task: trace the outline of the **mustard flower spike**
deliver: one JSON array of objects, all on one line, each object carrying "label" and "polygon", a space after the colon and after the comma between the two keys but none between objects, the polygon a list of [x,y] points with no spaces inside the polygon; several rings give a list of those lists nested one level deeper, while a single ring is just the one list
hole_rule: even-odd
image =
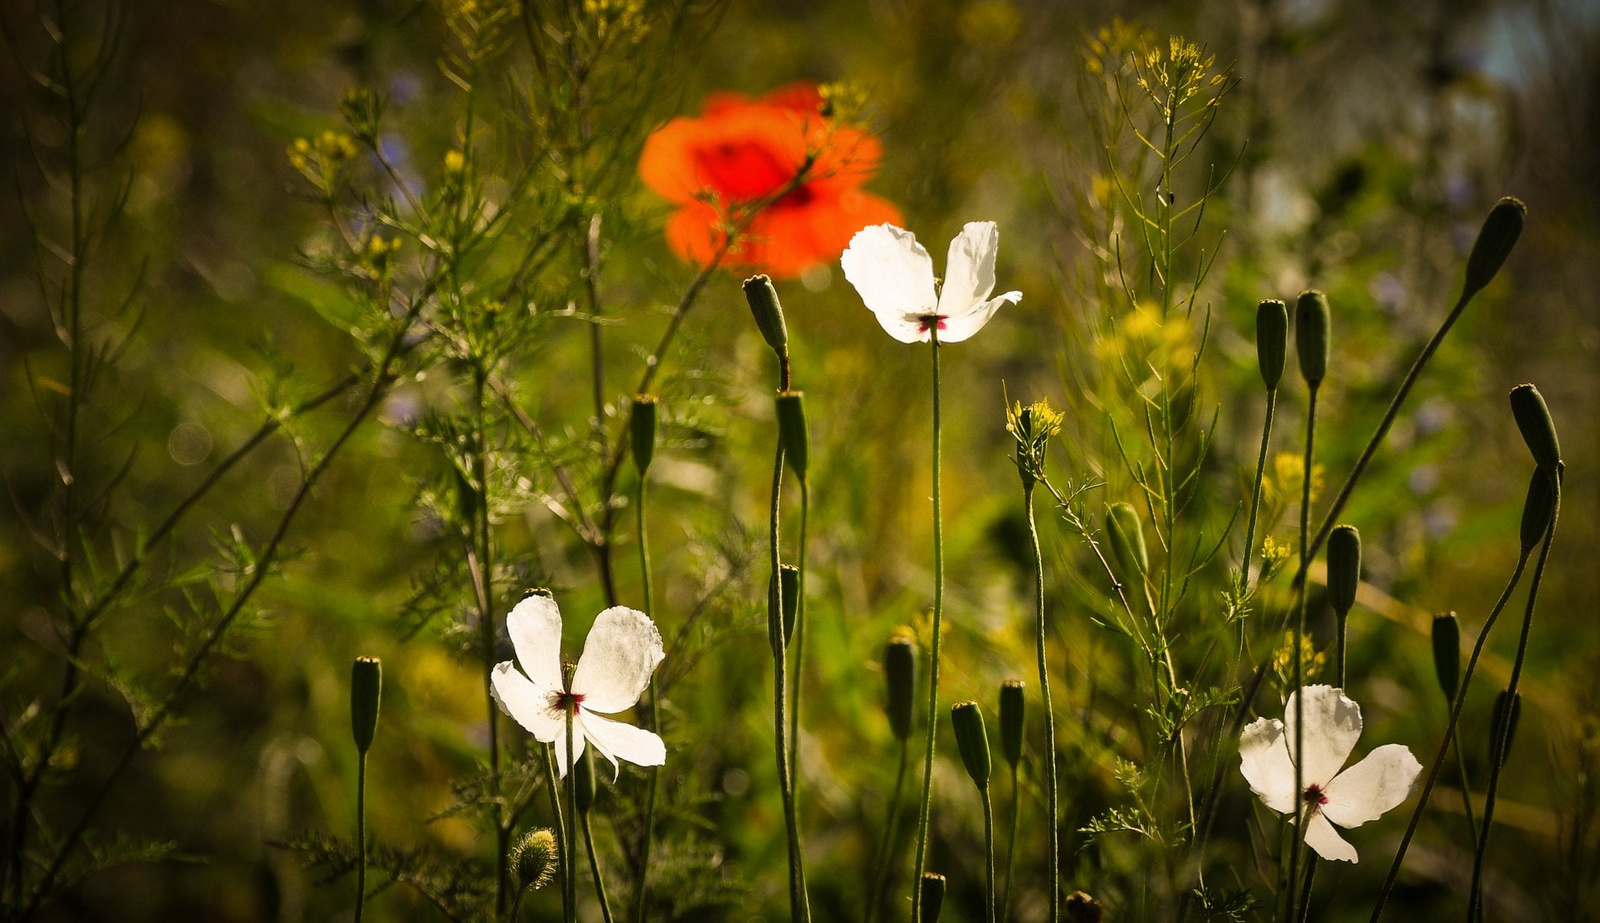
[{"label": "mustard flower spike", "polygon": [[1460,622],[1455,612],[1449,612],[1437,616],[1433,619],[1431,638],[1436,677],[1448,700],[1453,701],[1459,690],[1460,664]]},{"label": "mustard flower spike", "polygon": [[1516,386],[1510,393],[1510,401],[1513,413],[1524,440],[1538,465],[1542,468],[1552,468],[1562,464],[1559,442],[1547,404],[1535,385],[1526,383]]},{"label": "mustard flower spike", "polygon": [[1328,538],[1326,563],[1327,571],[1327,586],[1332,606],[1339,615],[1347,614],[1354,604],[1360,580],[1361,556],[1361,541],[1359,531],[1353,525],[1341,524],[1333,529]]},{"label": "mustard flower spike", "polygon": [[1308,290],[1300,294],[1297,300],[1295,324],[1296,344],[1302,378],[1313,388],[1319,385],[1326,376],[1330,353],[1330,310],[1326,295],[1320,291]]},{"label": "mustard flower spike", "polygon": [[768,275],[758,274],[743,281],[743,290],[757,326],[767,344],[780,358],[787,355],[787,331],[783,311],[775,287]]},{"label": "mustard flower spike", "polygon": [[955,704],[951,708],[951,718],[959,751],[968,774],[979,790],[987,788],[992,770],[991,754],[981,710],[977,702],[970,701]]},{"label": "mustard flower spike", "polygon": [[376,657],[358,657],[353,661],[351,679],[351,710],[353,737],[359,753],[364,754],[371,748],[375,735],[381,698],[382,680],[381,661]]},{"label": "mustard flower spike", "polygon": [[907,741],[912,734],[914,713],[916,658],[914,643],[907,637],[894,637],[887,642],[883,656],[883,666],[887,688],[885,708],[892,733],[901,742]]},{"label": "mustard flower spike", "polygon": [[1468,298],[1489,284],[1513,249],[1524,226],[1527,211],[1526,204],[1513,197],[1504,197],[1492,208],[1481,229],[1469,256],[1465,272],[1463,298]]},{"label": "mustard flower spike", "polygon": [[1282,301],[1271,299],[1259,302],[1256,324],[1256,342],[1260,372],[1266,387],[1269,391],[1276,390],[1281,380],[1286,362],[1288,323],[1287,308]]}]

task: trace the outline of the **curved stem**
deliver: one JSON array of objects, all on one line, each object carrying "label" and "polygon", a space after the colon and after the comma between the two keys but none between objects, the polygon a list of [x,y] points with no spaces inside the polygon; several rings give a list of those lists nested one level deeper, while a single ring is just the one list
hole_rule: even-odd
[{"label": "curved stem", "polygon": [[939,344],[936,324],[930,327],[933,386],[933,434],[932,467],[934,545],[934,602],[931,633],[929,696],[925,727],[926,739],[923,786],[919,809],[918,831],[914,873],[912,881],[913,920],[919,920],[921,913],[921,879],[926,870],[926,857],[938,712],[938,689],[943,602],[943,561],[940,469],[941,465],[941,410]]},{"label": "curved stem", "polygon": [[[660,767],[651,767],[648,771],[648,779],[638,877],[633,908],[633,919],[638,923],[643,923],[647,893],[654,820],[658,796]],[[653,618],[653,592],[645,509],[647,479],[645,473],[640,473],[636,498],[637,530],[642,582],[644,613]],[[659,697],[653,673],[649,685],[650,707],[650,730],[658,734],[661,726]]]},{"label": "curved stem", "polygon": [[797,577],[798,587],[793,634],[793,677],[790,684],[789,753],[791,784],[798,798],[799,778],[798,764],[801,693],[804,674],[804,658],[806,627],[805,589],[809,509],[809,481],[803,475],[800,479],[801,499],[799,546],[797,552]]},{"label": "curved stem", "polygon": [[[540,745],[546,776],[546,788],[550,803],[552,821],[557,841],[558,867],[563,907],[563,920],[567,919],[569,903],[567,882],[573,873],[568,862],[568,840],[565,813],[561,807],[559,778],[554,756],[554,743]],[[517,902],[521,899],[523,888],[518,891]],[[513,910],[512,921],[517,918]]]},{"label": "curved stem", "polygon": [[768,630],[774,665],[773,718],[776,769],[783,805],[788,849],[791,920],[809,920],[809,903],[806,889],[803,854],[797,809],[787,751],[786,714],[787,703],[786,642],[782,611],[780,541],[780,504],[784,454],[781,442],[775,453],[770,509],[769,562],[771,566],[768,599]]},{"label": "curved stem", "polygon": [[[1303,764],[1304,747],[1303,696],[1304,683],[1302,651],[1307,611],[1307,598],[1305,587],[1301,582],[1296,592],[1296,611],[1291,654],[1295,695],[1295,729],[1292,754],[1294,769],[1294,790],[1297,802],[1304,789]],[[1319,383],[1311,383],[1309,389],[1299,530],[1300,548],[1300,570],[1304,573],[1309,568],[1308,545],[1309,520],[1313,472],[1315,423]],[[1291,890],[1298,880],[1299,864],[1308,816],[1297,826],[1291,848],[1288,880]]]},{"label": "curved stem", "polygon": [[[1047,657],[1047,629],[1044,586],[1045,574],[1032,499],[1033,483],[1025,483],[1024,492],[1028,531],[1035,564],[1035,633],[1037,660],[1045,728],[1046,783],[1048,792],[1048,919],[1053,923],[1059,920],[1059,789],[1056,758],[1056,736]],[[1008,857],[1007,896],[1009,900],[1010,861]],[[1015,793],[1015,768],[1013,768],[1013,784]]]},{"label": "curved stem", "polygon": [[874,870],[867,897],[864,919],[865,923],[871,923],[887,889],[891,856],[902,800],[904,783],[909,763],[909,741],[901,741],[899,759],[882,839],[875,853]]},{"label": "curved stem", "polygon": [[357,901],[354,913],[354,920],[358,923],[362,920],[364,904],[367,861],[367,842],[365,828],[365,810],[366,752],[361,752],[358,759],[357,818],[357,846],[358,852]]},{"label": "curved stem", "polygon": [[583,834],[590,867],[602,913],[604,923],[614,923],[603,878],[593,841],[592,828],[589,816],[586,812],[582,817]]},{"label": "curved stem", "polygon": [[[1012,806],[1011,826],[1005,868],[1005,881],[1000,913],[1000,918],[1006,920],[1010,918],[1010,912],[1015,855],[1018,832],[1020,825],[1020,792],[1018,776],[1019,766],[1014,763],[1011,768]],[[1052,911],[1056,906],[1054,896],[1057,889],[1052,886],[1050,890],[1052,897]]]},{"label": "curved stem", "polygon": [[564,879],[564,911],[566,923],[577,923],[576,902],[576,887],[577,837],[578,813],[576,805],[576,761],[573,757],[574,734],[573,717],[570,712],[565,716],[566,772],[564,782],[567,822],[565,839],[566,847],[563,856],[563,863],[568,872]]},{"label": "curved stem", "polygon": [[985,897],[986,919],[989,923],[996,923],[997,913],[995,879],[995,856],[992,803],[989,786],[985,785],[979,788],[984,815],[985,837]]}]

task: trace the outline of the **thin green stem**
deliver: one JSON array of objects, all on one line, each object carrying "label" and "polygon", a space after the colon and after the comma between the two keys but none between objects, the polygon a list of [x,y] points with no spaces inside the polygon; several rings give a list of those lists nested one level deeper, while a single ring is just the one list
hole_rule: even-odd
[{"label": "thin green stem", "polygon": [[[1253,483],[1251,502],[1237,588],[1241,598],[1249,584],[1250,564],[1254,554],[1254,540],[1263,490],[1264,472],[1268,454],[1276,407],[1277,388],[1270,388],[1267,392],[1267,401],[1255,475]],[[1244,631],[1243,621],[1241,618],[1239,636],[1242,651]]]},{"label": "thin green stem", "polygon": [[[646,803],[641,838],[639,871],[633,907],[633,919],[638,923],[643,923],[645,910],[655,815],[659,788],[659,767],[651,767],[648,771]],[[653,617],[653,591],[646,519],[647,476],[641,472],[638,482],[636,500],[636,516],[644,611],[647,616]],[[652,675],[649,686],[650,707],[649,730],[660,734],[660,705],[654,675]]]},{"label": "thin green stem", "polygon": [[768,600],[768,630],[774,665],[773,719],[776,767],[784,811],[788,850],[791,920],[809,920],[809,908],[798,814],[787,750],[786,716],[787,698],[786,642],[782,611],[780,541],[780,507],[784,454],[781,441],[775,453],[770,507],[769,562],[771,567]]},{"label": "thin green stem", "polygon": [[[572,869],[568,861],[568,842],[565,816],[560,799],[560,781],[554,755],[554,743],[540,745],[546,776],[546,788],[550,804],[553,827],[557,839],[558,869],[563,907],[563,920],[568,919],[570,905],[567,882],[572,875]],[[511,919],[516,920],[514,911]]]},{"label": "thin green stem", "polygon": [[582,827],[585,845],[598,900],[600,904],[604,923],[613,923],[613,921],[603,877],[593,840],[591,820],[587,812],[582,817]]},{"label": "thin green stem", "polygon": [[474,416],[475,450],[472,461],[478,494],[475,504],[468,555],[468,563],[478,608],[480,656],[482,660],[484,705],[489,734],[488,747],[491,792],[494,803],[496,891],[496,912],[505,913],[509,903],[511,887],[508,859],[510,834],[501,797],[500,742],[498,731],[499,706],[493,690],[492,675],[497,656],[493,587],[493,568],[490,526],[489,427],[487,416],[487,369],[480,366],[474,370],[475,411]]},{"label": "thin green stem", "polygon": [[[1011,825],[1005,865],[1005,880],[1000,915],[1001,919],[1006,920],[1010,918],[1010,910],[1017,839],[1020,826],[1020,805],[1019,766],[1014,763],[1011,768],[1012,808]],[[1052,910],[1057,906],[1053,899],[1057,889],[1053,885],[1053,878],[1050,890],[1052,897]]]},{"label": "thin green stem", "polygon": [[1336,612],[1336,652],[1337,686],[1342,689],[1346,687],[1346,637],[1347,611]]},{"label": "thin green stem", "polygon": [[1310,900],[1312,893],[1317,865],[1315,856],[1308,857],[1304,882],[1299,899],[1299,911],[1295,918],[1296,923],[1304,923],[1308,919]]},{"label": "thin green stem", "polygon": [[797,800],[800,781],[798,766],[800,716],[804,673],[804,659],[806,628],[805,588],[809,513],[809,482],[803,475],[800,479],[801,499],[799,546],[797,552],[797,577],[798,587],[793,634],[793,676],[790,684],[789,743],[790,778]]},{"label": "thin green stem", "polygon": [[1471,788],[1467,769],[1463,753],[1458,742],[1454,748],[1464,813],[1468,824],[1471,840],[1476,844],[1479,836],[1473,807],[1471,801]]},{"label": "thin green stem", "polygon": [[358,780],[356,812],[357,816],[357,846],[358,852],[357,901],[354,913],[354,920],[359,923],[363,916],[367,862],[367,841],[365,829],[366,752],[360,752],[358,760]]},{"label": "thin green stem", "polygon": [[890,862],[903,796],[903,787],[909,764],[910,747],[908,740],[900,742],[898,765],[891,797],[888,806],[883,835],[875,854],[874,871],[868,893],[868,898],[864,916],[865,923],[871,923],[884,898],[888,885]]},{"label": "thin green stem", "polygon": [[567,822],[563,863],[568,872],[564,880],[564,911],[566,923],[576,923],[577,917],[576,907],[577,897],[576,893],[577,833],[578,813],[576,803],[576,761],[573,757],[574,735],[575,737],[573,716],[569,710],[565,723],[566,764],[567,770],[564,780]]},{"label": "thin green stem", "polygon": [[[1059,790],[1056,756],[1056,736],[1047,657],[1047,627],[1045,601],[1045,574],[1032,497],[1034,482],[1024,481],[1024,496],[1030,544],[1035,564],[1035,634],[1037,661],[1045,728],[1045,759],[1048,796],[1048,918],[1051,923],[1057,923],[1059,916]],[[1007,897],[1009,901],[1010,861],[1008,856]],[[1015,768],[1013,768],[1013,783],[1015,792]]]},{"label": "thin green stem", "polygon": [[996,923],[997,915],[995,876],[995,855],[992,802],[989,786],[985,785],[979,789],[983,808],[985,832],[985,897],[986,919],[989,923]]},{"label": "thin green stem", "polygon": [[938,722],[938,689],[943,603],[943,556],[941,490],[941,406],[939,344],[936,325],[930,325],[933,386],[933,423],[932,468],[934,546],[934,594],[930,663],[929,696],[925,727],[926,739],[922,793],[920,802],[915,867],[912,879],[913,920],[921,920],[921,881],[926,869],[926,856],[933,777],[933,768]]},{"label": "thin green stem", "polygon": [[[1303,696],[1304,684],[1302,651],[1307,611],[1307,595],[1303,583],[1296,589],[1296,608],[1291,655],[1295,693],[1295,729],[1292,754],[1294,767],[1294,790],[1298,804],[1300,793],[1304,792],[1303,761],[1304,747]],[[1308,542],[1311,488],[1313,477],[1314,445],[1318,383],[1311,383],[1309,389],[1299,530],[1299,540],[1302,572],[1308,568]],[[1289,879],[1291,890],[1298,880],[1299,866],[1305,831],[1305,819],[1296,828],[1290,852]]]}]

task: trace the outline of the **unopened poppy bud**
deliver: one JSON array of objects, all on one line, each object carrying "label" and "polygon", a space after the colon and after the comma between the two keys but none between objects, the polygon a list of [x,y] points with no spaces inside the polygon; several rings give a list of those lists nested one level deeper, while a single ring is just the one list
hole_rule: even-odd
[{"label": "unopened poppy bud", "polygon": [[785,455],[785,462],[802,478],[806,477],[809,450],[808,433],[803,400],[804,394],[800,391],[783,391],[776,396],[776,410],[780,439]]},{"label": "unopened poppy bud", "polygon": [[1270,299],[1259,302],[1256,323],[1256,342],[1260,372],[1268,391],[1275,390],[1278,386],[1285,368],[1288,326],[1287,308],[1282,301]]},{"label": "unopened poppy bud", "polygon": [[1513,413],[1524,440],[1538,465],[1542,468],[1551,468],[1561,464],[1561,455],[1559,443],[1547,404],[1535,386],[1531,384],[1520,384],[1510,392],[1510,401]]},{"label": "unopened poppy bud", "polygon": [[978,703],[970,701],[952,705],[951,718],[960,754],[969,776],[980,789],[987,788],[992,770],[991,757],[984,721]]},{"label": "unopened poppy bud", "polygon": [[1460,657],[1460,629],[1459,620],[1453,611],[1436,616],[1432,624],[1432,648],[1436,676],[1441,688],[1449,700],[1454,701],[1459,689]]},{"label": "unopened poppy bud", "polygon": [[1065,919],[1071,923],[1099,923],[1103,918],[1103,907],[1097,900],[1087,893],[1080,890],[1073,892],[1066,897],[1063,904]]},{"label": "unopened poppy bud", "polygon": [[1302,377],[1313,388],[1317,387],[1326,376],[1330,352],[1330,308],[1325,294],[1316,290],[1308,290],[1300,294],[1297,300],[1295,324],[1296,345]]},{"label": "unopened poppy bud", "polygon": [[[794,565],[785,564],[780,566],[779,575],[779,599],[782,616],[785,642],[787,643],[792,637],[798,609],[800,586],[798,568]],[[771,588],[769,580],[769,593]]]},{"label": "unopened poppy bud", "polygon": [[1005,681],[1000,688],[999,703],[1003,754],[1014,770],[1021,763],[1025,724],[1025,682],[1014,679]]},{"label": "unopened poppy bud", "polygon": [[1113,554],[1120,567],[1122,579],[1129,581],[1148,573],[1148,554],[1142,530],[1142,523],[1136,510],[1131,504],[1124,502],[1108,506],[1105,518],[1105,528]]},{"label": "unopened poppy bud", "polygon": [[1515,735],[1520,714],[1521,693],[1512,694],[1507,690],[1503,690],[1498,693],[1494,709],[1489,748],[1490,762],[1503,767],[1507,760]]},{"label": "unopened poppy bud", "polygon": [[1334,528],[1328,538],[1326,557],[1327,587],[1331,603],[1336,613],[1343,615],[1349,612],[1354,604],[1360,580],[1361,554],[1361,543],[1359,531],[1353,526],[1345,524]]},{"label": "unopened poppy bud", "polygon": [[537,828],[526,833],[512,848],[510,863],[519,888],[538,889],[549,883],[553,878],[558,862],[557,842],[553,831],[547,828]]},{"label": "unopened poppy bud", "polygon": [[1526,496],[1520,531],[1521,552],[1526,555],[1536,547],[1546,534],[1554,508],[1555,495],[1551,480],[1551,473],[1543,469],[1535,469]]},{"label": "unopened poppy bud", "polygon": [[357,657],[353,663],[351,677],[351,710],[353,737],[358,753],[365,754],[373,743],[378,718],[381,696],[382,680],[381,661],[372,657]]},{"label": "unopened poppy bud", "polygon": [[945,875],[925,871],[920,882],[920,923],[936,923],[941,911],[947,884]]},{"label": "unopened poppy bud", "polygon": [[658,410],[658,399],[652,394],[638,394],[633,401],[629,421],[631,441],[631,453],[636,470],[642,478],[652,462],[656,439]]},{"label": "unopened poppy bud", "polygon": [[1493,279],[1514,247],[1524,226],[1527,210],[1525,204],[1513,197],[1504,197],[1492,208],[1481,229],[1469,256],[1465,273],[1463,298],[1470,297],[1483,288]]},{"label": "unopened poppy bud", "polygon": [[913,723],[915,687],[916,657],[914,643],[907,637],[894,637],[887,642],[883,657],[883,666],[886,679],[887,691],[885,708],[892,733],[898,740],[905,742],[911,737]]},{"label": "unopened poppy bud", "polygon": [[743,290],[759,330],[770,348],[781,357],[787,354],[787,335],[786,326],[779,298],[770,278],[764,274],[758,274],[743,281]]},{"label": "unopened poppy bud", "polygon": [[586,748],[574,765],[575,804],[580,816],[585,818],[592,808],[597,792],[596,781],[592,759],[592,748]]}]

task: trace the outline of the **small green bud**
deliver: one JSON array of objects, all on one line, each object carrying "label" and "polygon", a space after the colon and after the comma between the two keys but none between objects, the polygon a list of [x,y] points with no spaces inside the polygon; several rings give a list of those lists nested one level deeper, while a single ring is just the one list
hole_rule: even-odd
[{"label": "small green bud", "polygon": [[1460,627],[1459,620],[1453,611],[1436,616],[1432,624],[1432,647],[1436,677],[1448,700],[1453,702],[1459,690],[1460,662]]},{"label": "small green bud", "polygon": [[1063,906],[1067,923],[1100,923],[1103,917],[1103,907],[1097,900],[1087,893],[1080,890],[1073,892],[1066,897]]},{"label": "small green bud", "polygon": [[987,788],[992,770],[991,755],[984,722],[978,703],[970,701],[951,706],[951,718],[960,754],[969,776],[980,790]]},{"label": "small green bud", "polygon": [[1277,389],[1285,368],[1288,326],[1287,308],[1282,301],[1270,299],[1259,302],[1256,323],[1256,342],[1260,372],[1267,389],[1271,391]]},{"label": "small green bud", "polygon": [[913,726],[916,662],[916,654],[913,642],[907,637],[895,637],[890,639],[886,645],[883,657],[883,665],[887,687],[886,703],[885,708],[892,732],[897,739],[904,742],[910,738]]},{"label": "small green bud", "polygon": [[925,872],[920,883],[920,899],[921,907],[919,923],[936,923],[941,911],[947,884],[945,876],[931,872]]},{"label": "small green bud", "polygon": [[510,857],[510,863],[519,888],[539,889],[551,881],[557,868],[559,859],[556,838],[553,831],[547,828],[537,828],[528,832],[513,846]]},{"label": "small green bud", "polygon": [[634,396],[629,421],[631,441],[631,452],[636,470],[642,478],[652,462],[656,439],[658,412],[658,398],[647,393]]},{"label": "small green bud", "polygon": [[[798,610],[800,588],[798,568],[794,565],[785,564],[780,566],[779,577],[779,598],[783,620],[784,636],[786,644],[792,637]],[[769,594],[771,589],[769,578]]]},{"label": "small green bud", "polygon": [[1505,766],[1515,735],[1520,714],[1521,695],[1502,690],[1498,693],[1494,709],[1489,748],[1490,763]]},{"label": "small green bud", "polygon": [[1297,300],[1295,326],[1296,344],[1302,377],[1313,388],[1319,385],[1326,376],[1330,352],[1330,308],[1325,294],[1315,290],[1308,290],[1300,294]]},{"label": "small green bud", "polygon": [[1354,604],[1360,580],[1361,558],[1361,541],[1359,531],[1352,525],[1342,524],[1334,528],[1328,538],[1326,555],[1327,585],[1331,603],[1336,613],[1342,616],[1350,611]]},{"label": "small green bud", "polygon": [[1520,531],[1521,550],[1524,555],[1531,552],[1546,535],[1554,509],[1555,495],[1550,472],[1543,469],[1535,469],[1526,496]]},{"label": "small green bud", "polygon": [[1510,401],[1513,413],[1524,440],[1538,465],[1542,468],[1554,468],[1562,463],[1559,442],[1547,404],[1535,385],[1524,383],[1510,391]]},{"label": "small green bud", "polygon": [[1527,210],[1525,204],[1513,197],[1504,197],[1492,208],[1481,229],[1469,256],[1465,273],[1463,298],[1470,297],[1483,288],[1493,279],[1514,247],[1524,226]]},{"label": "small green bud", "polygon": [[804,393],[800,391],[782,391],[776,396],[776,410],[780,439],[785,455],[785,462],[803,479],[806,475],[808,463],[808,433],[803,401]]},{"label": "small green bud", "polygon": [[743,290],[759,330],[770,348],[780,357],[787,355],[787,334],[785,321],[779,298],[770,278],[764,274],[758,274],[743,281]]},{"label": "small green bud", "polygon": [[574,769],[575,801],[580,817],[587,817],[593,805],[597,792],[597,787],[592,757],[594,748],[586,748],[575,764]]},{"label": "small green bud", "polygon": [[1108,505],[1105,517],[1105,528],[1113,555],[1120,567],[1122,580],[1131,581],[1147,573],[1149,564],[1147,550],[1142,530],[1142,523],[1138,513],[1131,504],[1124,502]]},{"label": "small green bud", "polygon": [[1009,764],[1015,768],[1021,763],[1025,725],[1025,682],[1014,679],[1003,682],[1000,690],[999,703],[1002,738],[1002,751]]},{"label": "small green bud", "polygon": [[353,661],[351,677],[351,712],[353,736],[358,752],[364,755],[373,743],[379,712],[382,684],[381,660],[371,657],[358,657]]}]

